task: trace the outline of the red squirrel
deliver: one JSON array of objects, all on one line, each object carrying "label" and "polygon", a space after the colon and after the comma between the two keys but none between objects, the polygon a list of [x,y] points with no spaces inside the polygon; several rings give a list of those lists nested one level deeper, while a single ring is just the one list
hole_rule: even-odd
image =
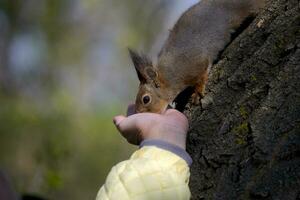
[{"label": "red squirrel", "polygon": [[154,65],[149,58],[144,55],[140,55],[133,50],[129,50],[131,58],[135,67],[140,83],[139,89],[136,99],[136,112],[147,112],[160,113],[164,112],[177,95],[186,88],[191,86],[195,88],[194,94],[192,96],[192,102],[197,104],[204,94],[210,68],[220,52],[224,49],[231,39],[231,34],[250,16],[255,16],[260,8],[262,8],[265,2],[264,0],[203,0],[190,8],[179,18],[169,35],[158,56],[157,64]]}]

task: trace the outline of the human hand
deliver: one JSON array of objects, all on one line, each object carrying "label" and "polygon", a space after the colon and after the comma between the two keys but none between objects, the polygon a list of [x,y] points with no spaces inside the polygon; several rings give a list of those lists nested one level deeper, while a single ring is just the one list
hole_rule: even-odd
[{"label": "human hand", "polygon": [[161,140],[178,146],[185,150],[186,137],[188,129],[188,121],[185,115],[174,109],[168,109],[165,113],[161,114],[149,113],[142,113],[134,114],[133,110],[135,110],[135,105],[128,106],[127,117],[121,115],[114,117],[113,121],[120,133],[126,138],[129,143],[137,145],[141,143],[144,140],[148,139],[152,139]]}]

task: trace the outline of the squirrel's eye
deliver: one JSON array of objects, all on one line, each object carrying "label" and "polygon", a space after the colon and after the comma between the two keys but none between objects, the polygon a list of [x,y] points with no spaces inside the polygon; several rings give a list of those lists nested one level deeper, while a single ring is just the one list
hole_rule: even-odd
[{"label": "squirrel's eye", "polygon": [[144,104],[148,104],[150,101],[150,96],[147,95],[142,98],[144,99],[142,99]]}]

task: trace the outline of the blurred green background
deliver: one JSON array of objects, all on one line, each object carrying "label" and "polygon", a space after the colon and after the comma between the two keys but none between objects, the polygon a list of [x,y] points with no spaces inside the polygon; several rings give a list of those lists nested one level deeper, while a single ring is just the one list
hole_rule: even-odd
[{"label": "blurred green background", "polygon": [[127,159],[135,148],[126,143],[122,137],[116,131],[112,123],[112,116],[125,112],[127,104],[134,101],[138,85],[136,75],[127,52],[127,47],[131,47],[145,52],[154,58],[162,45],[170,29],[181,13],[198,0],[50,0],[0,0],[0,169],[6,173],[10,178],[14,187],[19,194],[29,193],[39,195],[48,199],[94,199],[98,190],[103,183],[107,174],[112,166],[122,160]]}]

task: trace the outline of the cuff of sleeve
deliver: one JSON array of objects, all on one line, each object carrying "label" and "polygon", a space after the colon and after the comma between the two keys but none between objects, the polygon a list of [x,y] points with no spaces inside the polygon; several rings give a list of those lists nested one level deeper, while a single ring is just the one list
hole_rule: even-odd
[{"label": "cuff of sleeve", "polygon": [[175,154],[180,157],[184,160],[185,160],[189,167],[192,163],[192,160],[189,154],[183,149],[173,144],[171,144],[167,142],[160,140],[148,139],[150,140],[146,140],[142,141],[140,145],[139,146],[141,149],[144,146],[155,146],[162,149],[169,151]]}]

